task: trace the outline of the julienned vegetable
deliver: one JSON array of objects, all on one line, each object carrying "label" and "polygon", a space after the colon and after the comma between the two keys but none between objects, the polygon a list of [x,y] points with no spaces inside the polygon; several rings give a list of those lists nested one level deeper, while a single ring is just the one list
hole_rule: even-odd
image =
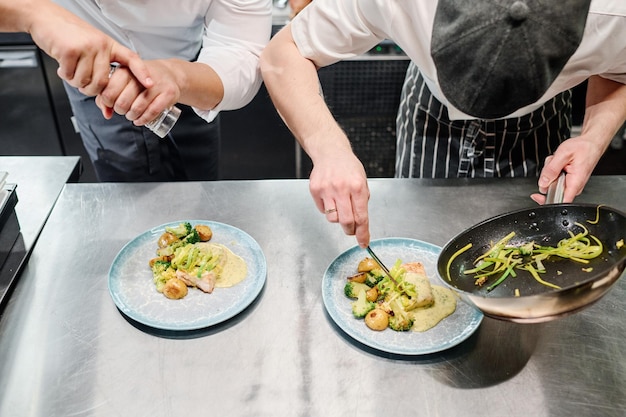
[{"label": "julienned vegetable", "polygon": [[[543,262],[552,257],[558,257],[586,264],[592,259],[601,255],[603,251],[603,245],[599,239],[589,233],[588,229],[580,223],[574,223],[581,228],[582,232],[575,234],[569,230],[570,237],[560,240],[555,247],[538,245],[533,241],[520,245],[512,245],[508,244],[515,235],[515,231],[510,233],[492,246],[489,250],[474,261],[475,267],[462,272],[467,275],[474,275],[476,285],[481,286],[495,276],[496,280],[487,287],[487,291],[491,291],[508,277],[517,275],[515,270],[527,270],[539,283],[557,289],[561,288],[540,278],[540,274],[547,272]],[[448,280],[450,280],[450,266],[455,258],[472,247],[470,243],[455,253],[448,262],[447,266]]]}]

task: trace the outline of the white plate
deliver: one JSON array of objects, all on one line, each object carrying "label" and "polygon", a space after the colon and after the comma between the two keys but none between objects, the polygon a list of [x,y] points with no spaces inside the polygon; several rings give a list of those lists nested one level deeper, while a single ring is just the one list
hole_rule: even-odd
[{"label": "white plate", "polygon": [[157,240],[167,226],[177,226],[183,220],[158,226],[139,235],[124,246],[114,260],[109,272],[109,291],[114,302],[121,312],[137,322],[157,329],[181,331],[195,330],[209,327],[234,317],[254,301],[262,289],[266,279],[267,266],[265,257],[259,245],[251,236],[239,229],[223,223],[201,220],[188,220],[192,225],[203,224],[210,226],[213,232],[211,242],[224,244],[234,253],[244,259],[248,268],[248,274],[242,282],[230,288],[216,288],[210,295],[192,287],[182,300],[170,300],[156,290],[148,263],[150,259],[156,256]]},{"label": "white plate", "polygon": [[[365,345],[385,352],[404,355],[420,355],[438,352],[459,344],[476,331],[483,319],[483,313],[458,300],[455,312],[433,328],[425,332],[399,332],[389,329],[379,332],[370,330],[362,320],[354,317],[351,310],[351,300],[344,295],[344,288],[347,277],[354,274],[359,261],[368,255],[366,250],[356,246],[338,256],[329,266],[325,272],[322,282],[323,301],[329,314],[338,326],[350,336]],[[437,271],[437,258],[442,249],[435,245],[417,240],[404,238],[387,238],[370,241],[370,246],[385,265],[391,268],[399,258],[402,262],[422,262],[432,284],[443,285]]]}]

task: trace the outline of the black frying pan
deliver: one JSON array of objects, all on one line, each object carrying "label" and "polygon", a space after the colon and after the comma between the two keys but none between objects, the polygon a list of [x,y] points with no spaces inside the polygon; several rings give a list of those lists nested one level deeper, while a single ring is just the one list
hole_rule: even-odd
[{"label": "black frying pan", "polygon": [[[626,214],[609,207],[584,204],[550,204],[503,214],[486,220],[457,235],[445,245],[438,259],[438,271],[443,280],[467,302],[478,308],[487,316],[517,322],[538,322],[547,321],[573,313],[593,303],[602,297],[622,274],[626,265],[626,245],[618,249],[618,242],[622,240],[626,243]],[[517,271],[517,277],[510,277],[490,292],[486,289],[489,285],[475,286],[473,276],[464,274],[463,270],[473,268],[473,261],[488,250],[493,244],[513,231],[517,234],[509,243],[515,245],[525,243],[533,240],[542,245],[555,246],[559,240],[569,237],[568,230],[578,234],[581,230],[577,222],[582,224],[604,244],[604,253],[585,265],[569,260],[543,261],[548,272],[540,275],[544,280],[560,286],[560,290],[553,289],[538,282],[527,271]],[[456,257],[448,268],[450,257],[471,242],[473,247]],[[588,221],[595,221],[598,216],[598,222],[594,225]],[[515,296],[515,289],[519,290],[520,296]],[[589,273],[582,268],[593,268]]]}]

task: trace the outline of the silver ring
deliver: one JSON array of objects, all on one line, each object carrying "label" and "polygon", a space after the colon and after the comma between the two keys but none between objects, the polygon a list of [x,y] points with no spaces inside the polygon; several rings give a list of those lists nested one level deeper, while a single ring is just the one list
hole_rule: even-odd
[{"label": "silver ring", "polygon": [[110,69],[108,75],[109,80],[115,71],[119,66],[119,64],[115,63],[111,63],[110,65]]},{"label": "silver ring", "polygon": [[330,208],[332,209],[327,209],[325,210],[325,214],[329,214],[337,211],[337,208]]}]

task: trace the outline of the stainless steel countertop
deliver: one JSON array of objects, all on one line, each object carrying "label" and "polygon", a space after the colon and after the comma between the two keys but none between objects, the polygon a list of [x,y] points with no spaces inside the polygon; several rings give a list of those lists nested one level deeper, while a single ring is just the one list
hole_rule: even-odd
[{"label": "stainless steel countertop", "polygon": [[41,231],[62,189],[68,181],[77,181],[80,160],[79,156],[56,156],[52,157],[42,156],[0,156],[0,170],[8,172],[6,183],[17,184],[16,192],[19,200],[15,210],[21,227],[21,231],[25,245],[29,250],[33,246]]},{"label": "stainless steel countertop", "polygon": [[7,183],[17,185],[16,192],[18,200],[15,210],[20,227],[20,235],[6,261],[0,269],[0,306],[4,304],[5,295],[10,291],[21,270],[23,263],[28,257],[64,185],[70,180],[77,180],[80,158],[76,156],[52,157],[39,156],[33,157],[11,156],[0,156],[0,171],[8,171]]},{"label": "stainless steel countertop", "polygon": [[[315,210],[305,179],[230,182],[143,184],[68,184],[62,191],[0,322],[0,415],[5,416],[239,416],[418,416],[622,416],[626,406],[626,281],[622,278],[602,300],[582,312],[549,323],[524,325],[485,318],[475,335],[454,348],[427,356],[403,357],[373,351],[353,341],[331,322],[321,298],[321,276],[335,257],[356,244]],[[249,233],[261,246],[268,261],[268,279],[257,301],[235,319],[185,338],[148,332],[131,325],[117,310],[108,292],[107,274],[115,255],[131,239],[156,225],[183,219],[207,219],[230,224]],[[372,238],[407,236],[443,246],[455,234],[487,217],[534,204],[527,196],[536,189],[535,179],[466,180],[407,180],[377,179],[370,181]],[[593,177],[577,202],[602,203],[626,210],[626,177]]]}]

